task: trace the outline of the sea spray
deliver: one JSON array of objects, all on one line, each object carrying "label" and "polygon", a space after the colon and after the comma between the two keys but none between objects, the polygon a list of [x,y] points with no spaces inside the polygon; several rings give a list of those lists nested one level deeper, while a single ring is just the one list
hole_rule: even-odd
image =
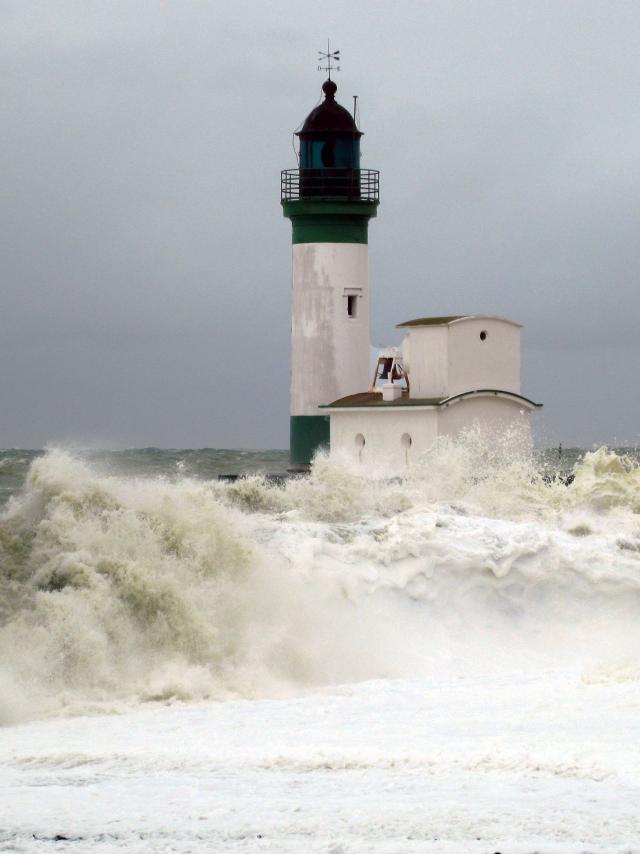
[{"label": "sea spray", "polygon": [[402,480],[347,469],[320,455],[309,476],[275,486],[257,476],[231,484],[195,479],[179,472],[171,478],[113,475],[69,453],[54,450],[33,461],[24,488],[12,498],[0,520],[0,717],[4,722],[26,717],[122,708],[139,702],[278,695],[332,683],[379,677],[490,669],[503,666],[544,667],[561,659],[575,668],[577,677],[605,682],[640,672],[640,480],[637,462],[604,449],[583,457],[569,486],[535,466],[530,456],[512,455],[471,435],[459,442],[440,442]]},{"label": "sea spray", "polygon": [[[250,560],[250,546],[233,530],[232,511],[222,506],[209,486],[188,481],[175,486],[159,481],[96,477],[86,465],[58,451],[34,462],[24,492],[12,502],[3,520],[2,565],[9,570],[2,576],[15,612],[6,616],[0,635],[0,663],[38,712],[76,701],[76,697],[99,701],[126,696],[193,696],[203,692],[231,690],[241,607],[240,593]],[[12,702],[4,692],[3,703]]]}]

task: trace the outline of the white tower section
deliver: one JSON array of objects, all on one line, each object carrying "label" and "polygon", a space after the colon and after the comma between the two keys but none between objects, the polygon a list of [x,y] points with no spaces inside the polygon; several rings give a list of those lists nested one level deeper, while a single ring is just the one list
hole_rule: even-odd
[{"label": "white tower section", "polygon": [[368,253],[368,244],[319,242],[293,244],[291,411],[292,416],[317,416],[321,405],[367,388],[370,378],[370,343]]}]

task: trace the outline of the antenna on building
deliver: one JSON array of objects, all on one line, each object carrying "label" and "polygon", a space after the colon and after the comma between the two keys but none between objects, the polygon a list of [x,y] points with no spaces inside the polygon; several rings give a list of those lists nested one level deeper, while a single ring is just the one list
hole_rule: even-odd
[{"label": "antenna on building", "polygon": [[[318,63],[317,71],[325,70],[328,74],[328,78],[331,79],[331,70],[340,71],[339,65],[337,65],[340,61],[340,50],[330,51],[330,42],[328,39],[327,44],[327,51],[318,51]],[[332,60],[336,63],[335,65],[332,64]],[[322,64],[326,61],[326,65]]]}]

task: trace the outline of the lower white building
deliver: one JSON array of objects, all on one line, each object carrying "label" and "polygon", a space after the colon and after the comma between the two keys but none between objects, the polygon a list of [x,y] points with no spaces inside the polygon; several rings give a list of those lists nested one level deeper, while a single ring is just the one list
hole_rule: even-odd
[{"label": "lower white building", "polygon": [[522,396],[520,386],[520,323],[494,316],[471,315],[421,318],[398,325],[407,331],[401,349],[382,351],[370,389],[334,401],[321,408],[330,415],[330,448],[333,456],[372,466],[378,463],[388,470],[400,473],[433,445],[440,436],[455,437],[463,431],[477,427],[488,436],[511,434],[520,442],[530,441],[530,413],[542,405]]}]

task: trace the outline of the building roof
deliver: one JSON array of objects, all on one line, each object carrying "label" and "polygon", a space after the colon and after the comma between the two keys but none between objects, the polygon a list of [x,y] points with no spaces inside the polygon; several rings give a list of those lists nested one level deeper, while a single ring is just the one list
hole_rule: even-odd
[{"label": "building roof", "polygon": [[396,328],[449,325],[456,322],[479,319],[498,320],[521,328],[521,324],[504,317],[493,315],[474,314],[476,315],[460,315],[448,316],[426,317],[418,318],[397,324]]},{"label": "building roof", "polygon": [[438,317],[424,317],[406,321],[396,325],[396,328],[406,327],[440,325],[446,325],[465,316],[440,316]]},{"label": "building roof", "polygon": [[348,133],[360,137],[362,134],[358,129],[351,113],[345,108],[335,101],[335,94],[337,87],[334,81],[326,80],[322,87],[325,94],[325,100],[307,116],[302,128],[298,133],[299,136],[321,132],[331,132]]},{"label": "building roof", "polygon": [[352,407],[356,406],[373,407],[416,406],[436,406],[440,404],[443,398],[410,398],[405,391],[401,398],[391,401],[386,401],[382,399],[382,393],[368,391],[347,396],[339,399],[329,404],[322,407]]},{"label": "building roof", "polygon": [[341,398],[329,404],[321,405],[321,409],[360,408],[372,408],[379,409],[391,407],[425,407],[432,408],[444,406],[460,401],[466,398],[478,396],[492,396],[512,399],[525,405],[529,408],[541,408],[543,404],[537,403],[515,392],[497,389],[477,389],[442,398],[411,398],[405,390],[402,397],[392,401],[383,401],[381,392],[364,392],[351,395]]}]

